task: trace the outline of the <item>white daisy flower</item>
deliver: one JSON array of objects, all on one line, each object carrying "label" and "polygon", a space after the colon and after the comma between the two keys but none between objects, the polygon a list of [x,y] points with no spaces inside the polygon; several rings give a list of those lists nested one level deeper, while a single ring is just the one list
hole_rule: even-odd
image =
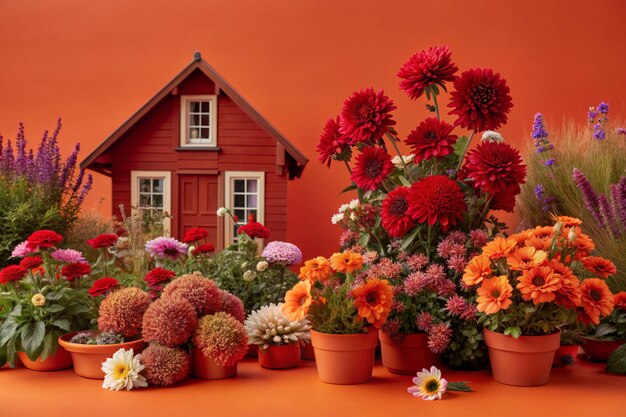
[{"label": "white daisy flower", "polygon": [[431,366],[430,371],[426,369],[422,369],[422,371],[417,373],[417,376],[412,380],[415,385],[406,390],[415,397],[420,397],[425,400],[432,400],[441,399],[442,395],[445,393],[448,382],[441,377],[441,371],[434,366]]},{"label": "white daisy flower", "polygon": [[331,219],[331,223],[334,224],[336,224],[340,222],[344,218],[344,214],[342,213],[338,213],[334,215],[333,215]]},{"label": "white daisy flower", "polygon": [[104,388],[118,391],[123,389],[130,390],[134,388],[148,386],[146,379],[140,373],[145,367],[140,362],[141,354],[134,355],[133,348],[127,351],[121,348],[103,363],[101,368],[105,375],[102,387]]}]

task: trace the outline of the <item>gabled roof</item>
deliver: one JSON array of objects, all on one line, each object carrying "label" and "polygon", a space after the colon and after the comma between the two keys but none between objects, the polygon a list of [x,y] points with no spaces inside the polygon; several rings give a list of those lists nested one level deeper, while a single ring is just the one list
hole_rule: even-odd
[{"label": "gabled roof", "polygon": [[290,177],[294,176],[299,177],[308,161],[308,158],[262,116],[213,68],[202,58],[200,52],[195,52],[193,61],[115,131],[82,161],[81,168],[89,168],[104,173],[98,166],[97,159],[108,151],[110,147],[128,131],[135,124],[190,75],[197,69],[203,72],[209,79],[215,83],[216,91],[221,90],[228,96],[253,120],[280,144],[284,147],[286,152],[295,162],[296,166],[290,170]]}]

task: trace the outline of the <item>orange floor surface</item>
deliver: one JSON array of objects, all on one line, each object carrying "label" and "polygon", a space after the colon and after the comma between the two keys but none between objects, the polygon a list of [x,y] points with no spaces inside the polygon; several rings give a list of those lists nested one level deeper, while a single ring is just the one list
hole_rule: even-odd
[{"label": "orange floor surface", "polygon": [[70,370],[58,372],[35,372],[22,368],[0,370],[0,417],[67,417],[180,416],[191,417],[200,416],[223,417],[233,416],[276,417],[377,416],[419,416],[438,417],[457,416],[506,417],[511,416],[626,417],[626,376],[605,374],[603,364],[590,363],[582,359],[573,367],[553,370],[549,383],[541,387],[523,388],[501,385],[493,380],[488,371],[474,372],[444,371],[444,376],[450,380],[470,380],[474,393],[447,393],[441,401],[424,401],[407,394],[406,389],[410,384],[410,377],[391,374],[377,362],[372,380],[364,385],[339,386],[322,383],[317,376],[314,362],[303,362],[299,368],[272,371],[263,369],[252,358],[246,358],[239,366],[238,377],[225,380],[207,381],[190,378],[175,387],[139,389],[128,392],[112,392],[101,388],[101,381],[80,378]]}]

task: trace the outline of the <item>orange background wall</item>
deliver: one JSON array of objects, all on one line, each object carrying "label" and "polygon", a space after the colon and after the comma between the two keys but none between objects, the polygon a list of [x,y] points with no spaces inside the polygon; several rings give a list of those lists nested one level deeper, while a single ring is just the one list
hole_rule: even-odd
[{"label": "orange background wall", "polygon": [[[284,0],[118,1],[0,1],[0,133],[13,138],[19,121],[24,121],[31,141],[38,140],[43,129],[54,128],[56,116],[63,117],[62,146],[66,152],[79,140],[83,147],[83,157],[191,61],[194,49],[199,51],[253,106],[312,159],[301,180],[289,184],[289,238],[309,256],[334,250],[339,230],[328,222],[330,217],[346,197],[337,194],[348,182],[347,172],[338,165],[329,170],[317,163],[314,148],[325,120],[338,111],[344,98],[359,87],[383,88],[400,106],[395,114],[401,136],[405,135],[424,117],[423,102],[413,103],[397,88],[396,70],[414,52],[432,45],[448,44],[460,69],[486,65],[498,70],[509,83],[515,103],[503,133],[519,145],[527,143],[533,113],[543,111],[550,126],[556,127],[564,116],[584,120],[586,107],[604,100],[611,104],[611,117],[625,114],[626,68],[625,0],[472,1]],[[86,206],[100,206],[105,214],[110,214],[110,181],[99,175]]]}]

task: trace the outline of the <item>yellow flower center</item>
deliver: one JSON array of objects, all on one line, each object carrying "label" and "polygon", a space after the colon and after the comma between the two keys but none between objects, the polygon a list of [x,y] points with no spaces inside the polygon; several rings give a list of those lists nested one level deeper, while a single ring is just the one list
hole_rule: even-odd
[{"label": "yellow flower center", "polygon": [[426,379],[423,383],[421,388],[423,392],[424,392],[431,395],[437,393],[439,389],[440,383],[439,385],[439,380],[436,378],[433,377]]},{"label": "yellow flower center", "polygon": [[116,366],[113,372],[113,374],[115,379],[123,379],[127,377],[128,373],[128,369],[125,364],[121,363],[117,365]]}]

